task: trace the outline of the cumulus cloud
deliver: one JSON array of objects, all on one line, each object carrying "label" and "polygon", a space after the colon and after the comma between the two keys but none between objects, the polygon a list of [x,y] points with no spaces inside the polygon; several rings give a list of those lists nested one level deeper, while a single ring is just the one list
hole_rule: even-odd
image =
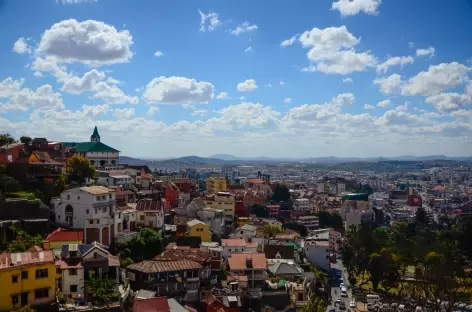
[{"label": "cumulus cloud", "polygon": [[235,29],[231,30],[230,31],[231,34],[237,36],[241,34],[242,33],[250,32],[254,31],[258,29],[258,26],[254,24],[250,24],[249,22],[245,21],[236,27]]},{"label": "cumulus cloud", "polygon": [[297,34],[293,36],[292,37],[281,42],[280,46],[283,47],[285,47],[290,46],[294,44],[298,38],[299,34]]},{"label": "cumulus cloud", "polygon": [[309,72],[318,71],[329,74],[336,74],[347,75],[357,71],[363,71],[370,67],[375,66],[377,62],[376,58],[369,51],[363,52],[358,52],[354,49],[361,41],[350,33],[344,25],[340,27],[329,27],[324,29],[314,28],[301,34],[299,40],[302,46],[310,49],[307,55],[312,64],[301,70]]},{"label": "cumulus cloud", "polygon": [[148,110],[147,115],[150,116],[154,115],[155,113],[159,111],[159,107],[157,106],[150,106]]},{"label": "cumulus cloud", "polygon": [[199,82],[194,79],[183,77],[168,77],[163,76],[152,79],[147,85],[144,92],[143,97],[146,103],[151,104],[206,104],[213,99],[215,87],[209,82],[203,81]]},{"label": "cumulus cloud", "polygon": [[373,82],[375,84],[379,85],[380,87],[381,92],[388,95],[400,89],[403,84],[403,82],[401,76],[397,74],[393,74],[387,77],[376,78]]},{"label": "cumulus cloud", "polygon": [[387,107],[391,105],[391,101],[389,100],[384,100],[379,102],[378,102],[376,106],[379,107],[383,108]]},{"label": "cumulus cloud", "polygon": [[25,111],[31,108],[36,109],[62,109],[66,106],[64,106],[61,94],[57,92],[54,92],[52,86],[48,84],[41,86],[34,90],[28,88],[24,88],[18,91],[11,93],[6,105],[10,110],[18,110]]},{"label": "cumulus cloud", "polygon": [[221,92],[215,97],[218,99],[227,99],[228,97],[228,93],[226,92]]},{"label": "cumulus cloud", "polygon": [[364,104],[364,106],[363,106],[365,110],[370,110],[375,109],[375,106],[374,106],[370,104]]},{"label": "cumulus cloud", "polygon": [[345,83],[353,83],[353,79],[349,77],[345,78],[344,77],[342,81]]},{"label": "cumulus cloud", "polygon": [[370,15],[376,15],[380,12],[377,10],[383,0],[337,0],[332,3],[331,10],[338,10],[342,16],[352,16],[356,15],[361,12]]},{"label": "cumulus cloud", "polygon": [[255,80],[253,79],[248,79],[243,82],[238,83],[237,86],[237,90],[241,92],[249,92],[253,91],[258,88],[258,85],[257,85]]},{"label": "cumulus cloud", "polygon": [[137,96],[129,96],[124,93],[120,88],[115,85],[111,85],[107,83],[102,81],[93,86],[92,91],[95,92],[92,97],[94,98],[103,100],[105,104],[111,104],[109,105],[118,104],[138,104],[139,100]]},{"label": "cumulus cloud", "polygon": [[62,88],[61,86],[61,91],[70,93],[75,94],[80,94],[84,92],[90,91],[101,81],[105,79],[105,73],[97,70],[96,69],[92,69],[81,77],[75,76],[67,78],[63,80],[64,82]]},{"label": "cumulus cloud", "polygon": [[69,19],[57,23],[43,33],[37,51],[38,55],[57,62],[71,63],[75,62],[97,66],[107,64],[124,63],[128,62],[133,56],[131,49],[134,40],[128,30],[119,31],[114,27],[103,22],[92,20],[88,20],[80,22],[74,19]]},{"label": "cumulus cloud", "polygon": [[0,82],[0,98],[8,98],[12,96],[12,95],[20,90],[23,85],[25,81],[23,78],[16,80],[10,77],[9,77],[4,80]]},{"label": "cumulus cloud", "polygon": [[221,25],[221,22],[218,14],[214,12],[210,12],[206,14],[199,10],[198,12],[199,12],[201,18],[200,27],[200,31],[202,32],[209,31],[213,31],[217,27]]},{"label": "cumulus cloud", "polygon": [[430,46],[431,47],[429,47],[425,49],[417,49],[416,51],[416,55],[419,56],[434,56],[435,50],[435,48]]},{"label": "cumulus cloud", "polygon": [[114,116],[120,119],[127,119],[132,117],[135,113],[135,109],[133,108],[116,108],[118,109],[114,109],[113,112]]},{"label": "cumulus cloud", "polygon": [[284,99],[284,103],[291,104],[292,102],[292,98],[288,97]]},{"label": "cumulus cloud", "polygon": [[469,95],[465,94],[453,93],[441,93],[436,95],[427,97],[425,101],[430,104],[431,104],[440,112],[450,112],[461,108],[471,103],[472,99]]},{"label": "cumulus cloud", "polygon": [[414,58],[410,56],[404,56],[400,57],[392,57],[388,58],[385,62],[382,63],[377,66],[377,73],[386,73],[391,66],[398,65],[402,66],[408,64],[413,64],[414,62]]},{"label": "cumulus cloud", "polygon": [[19,54],[31,53],[31,48],[27,42],[25,38],[21,37],[14,43],[13,47],[13,51]]},{"label": "cumulus cloud", "polygon": [[98,117],[98,116],[106,114],[110,109],[110,107],[106,104],[102,104],[104,105],[82,105],[81,109],[84,115],[92,117]]},{"label": "cumulus cloud", "polygon": [[154,54],[154,56],[159,57],[163,56],[165,54],[161,51],[156,51]]}]

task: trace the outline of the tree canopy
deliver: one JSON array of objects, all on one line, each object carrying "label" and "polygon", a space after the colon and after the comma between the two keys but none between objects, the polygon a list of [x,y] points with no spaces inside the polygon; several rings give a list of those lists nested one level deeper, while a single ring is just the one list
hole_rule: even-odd
[{"label": "tree canopy", "polygon": [[80,156],[76,154],[71,157],[67,161],[67,171],[70,180],[80,184],[83,184],[87,178],[93,178],[95,174],[95,170],[94,166],[92,166],[87,158]]},{"label": "tree canopy", "polygon": [[25,231],[16,227],[12,227],[11,230],[12,230],[14,239],[8,242],[5,249],[9,252],[24,252],[32,247],[37,246],[42,247],[43,237],[39,234],[34,236],[29,234]]},{"label": "tree canopy", "polygon": [[21,136],[20,138],[20,142],[26,145],[27,146],[29,146],[31,143],[33,139],[31,137],[27,136]]},{"label": "tree canopy", "polygon": [[290,199],[290,194],[289,190],[287,186],[283,184],[277,184],[275,188],[271,199],[276,202],[286,201]]},{"label": "tree canopy", "polygon": [[343,222],[341,217],[339,214],[333,213],[332,214],[327,211],[320,211],[315,213],[316,217],[317,215],[319,219],[319,224],[320,228],[326,228],[328,227],[333,228],[338,231],[343,231],[344,229]]},{"label": "tree canopy", "polygon": [[4,134],[0,134],[0,146],[6,145],[7,144],[11,144],[15,142],[15,140],[11,135],[7,133],[2,133]]},{"label": "tree canopy", "polygon": [[264,225],[263,232],[269,236],[269,238],[271,238],[275,236],[276,234],[283,233],[283,231],[282,227],[276,224],[271,224],[269,223]]},{"label": "tree canopy", "polygon": [[94,300],[100,302],[106,303],[117,302],[120,298],[120,294],[117,290],[117,283],[115,279],[102,278],[91,276],[87,282],[86,280],[86,285],[93,294]]},{"label": "tree canopy", "polygon": [[268,216],[268,210],[266,206],[264,205],[254,204],[256,205],[252,205],[249,210],[250,211],[258,217],[261,218],[267,218]]},{"label": "tree canopy", "polygon": [[327,305],[326,304],[324,300],[320,297],[312,293],[310,296],[309,300],[301,307],[301,312],[326,312]]},{"label": "tree canopy", "polygon": [[142,228],[139,233],[139,236],[136,237],[124,244],[120,244],[118,247],[118,252],[120,256],[122,266],[126,266],[134,262],[146,260],[150,260],[159,254],[163,251],[163,239],[160,233],[156,229],[150,228]]}]

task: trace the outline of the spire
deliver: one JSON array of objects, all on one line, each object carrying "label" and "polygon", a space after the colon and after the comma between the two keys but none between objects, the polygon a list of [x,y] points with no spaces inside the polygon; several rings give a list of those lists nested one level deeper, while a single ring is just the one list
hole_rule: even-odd
[{"label": "spire", "polygon": [[100,142],[100,136],[98,132],[97,126],[95,126],[93,133],[91,136],[91,142]]}]

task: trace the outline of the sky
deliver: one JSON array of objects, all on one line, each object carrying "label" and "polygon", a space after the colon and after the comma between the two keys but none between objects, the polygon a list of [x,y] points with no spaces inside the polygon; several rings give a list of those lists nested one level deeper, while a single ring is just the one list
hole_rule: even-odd
[{"label": "sky", "polygon": [[334,156],[370,157],[408,155],[472,156],[472,22],[472,0],[314,0],[232,1],[210,0],[0,0],[0,133],[9,133],[18,138],[23,135],[72,142],[89,141],[94,127],[98,127],[102,142],[119,150],[125,156],[155,158],[192,155],[205,156],[224,153],[244,157],[311,157]]}]

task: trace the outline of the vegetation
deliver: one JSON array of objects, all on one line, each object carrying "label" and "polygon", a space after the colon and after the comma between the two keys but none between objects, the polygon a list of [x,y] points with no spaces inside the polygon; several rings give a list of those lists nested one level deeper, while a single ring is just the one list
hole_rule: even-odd
[{"label": "vegetation", "polygon": [[98,302],[106,303],[117,302],[120,298],[120,294],[117,290],[117,284],[116,280],[112,279],[104,278],[99,278],[91,276],[87,282],[86,280],[86,285],[93,294],[94,296],[94,300]]},{"label": "vegetation", "polygon": [[12,229],[14,239],[8,242],[7,243],[6,250],[9,252],[24,252],[32,247],[37,246],[42,247],[43,237],[40,235],[33,236],[27,233],[23,230],[12,226],[11,231]]},{"label": "vegetation", "polygon": [[132,264],[133,262],[137,262],[145,260],[150,260],[154,257],[159,254],[163,251],[163,239],[160,233],[156,229],[152,228],[142,228],[139,233],[139,235],[126,243],[117,245],[117,252],[120,257],[120,262],[122,266],[126,266]]},{"label": "vegetation", "polygon": [[65,189],[68,182],[67,175],[66,176],[63,172],[54,183],[54,186],[62,193]]},{"label": "vegetation", "polygon": [[26,305],[24,306],[18,307],[11,310],[11,312],[36,312],[35,308],[34,310],[30,305]]},{"label": "vegetation", "polygon": [[258,217],[261,218],[267,218],[268,216],[268,211],[267,207],[263,205],[255,204],[250,207],[249,210],[250,211]]},{"label": "vegetation", "polygon": [[[453,311],[455,302],[469,299],[468,288],[470,284],[472,272],[469,270],[472,258],[472,248],[469,240],[472,233],[472,217],[463,219],[454,224],[443,226],[434,224],[429,225],[419,212],[414,223],[397,222],[390,228],[377,227],[371,224],[364,224],[346,234],[346,241],[341,252],[342,259],[348,271],[351,284],[360,287],[370,284],[373,290],[394,297],[401,303],[421,306],[428,311],[439,311],[448,312]],[[403,302],[402,298],[410,297],[409,302]]]},{"label": "vegetation", "polygon": [[327,211],[320,211],[315,213],[316,217],[317,215],[319,219],[319,224],[320,228],[325,228],[329,227],[341,232],[344,230],[343,223],[342,219],[340,215],[335,213],[332,214]]},{"label": "vegetation", "polygon": [[306,226],[303,225],[295,222],[286,222],[288,223],[284,223],[283,226],[286,229],[290,229],[298,233],[303,237],[304,237],[308,236],[308,232]]},{"label": "vegetation", "polygon": [[26,145],[24,146],[29,146],[31,144],[33,139],[31,137],[27,136],[21,136],[20,138],[20,142],[24,144]]},{"label": "vegetation", "polygon": [[15,140],[11,135],[7,133],[2,133],[4,134],[0,134],[0,146],[6,145],[7,144],[11,144],[15,142]]},{"label": "vegetation", "polygon": [[311,294],[310,298],[309,299],[301,308],[301,312],[326,312],[327,306],[324,300],[320,297],[315,295],[316,294]]},{"label": "vegetation", "polygon": [[17,192],[13,192],[7,193],[6,197],[9,198],[21,198],[26,199],[33,200],[37,198],[35,193],[33,192],[19,191]]},{"label": "vegetation", "polygon": [[8,175],[3,173],[0,170],[0,189],[8,193],[13,192],[17,192],[22,190],[22,187],[19,181]]},{"label": "vegetation", "polygon": [[277,184],[277,185],[274,190],[271,200],[272,200],[278,203],[282,201],[288,201],[290,198],[290,194],[289,190],[287,186],[283,184]]},{"label": "vegetation", "polygon": [[264,233],[267,234],[269,238],[271,238],[275,236],[276,234],[283,233],[283,231],[282,227],[276,224],[265,224],[263,230]]},{"label": "vegetation", "polygon": [[67,172],[69,175],[69,179],[79,184],[84,184],[87,178],[93,178],[95,174],[95,170],[94,166],[92,166],[87,158],[78,155],[74,155],[67,160]]}]

